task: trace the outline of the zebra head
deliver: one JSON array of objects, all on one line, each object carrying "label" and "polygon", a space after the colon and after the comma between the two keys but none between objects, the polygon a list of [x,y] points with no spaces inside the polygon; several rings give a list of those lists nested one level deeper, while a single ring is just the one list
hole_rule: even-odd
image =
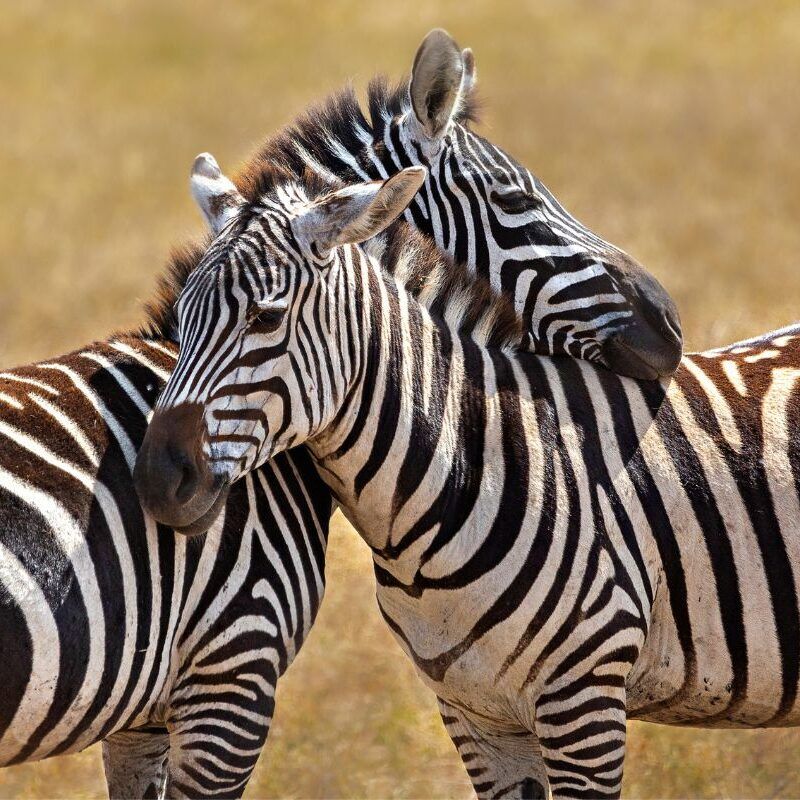
[{"label": "zebra head", "polygon": [[[470,129],[471,97],[477,76],[471,50],[462,50],[446,32],[435,29],[424,39],[416,55],[407,94],[400,103],[380,103],[371,95],[374,141],[364,162],[371,177],[414,164],[424,165],[429,173],[423,188],[405,215],[420,229],[432,235],[444,251],[489,278],[494,287],[512,297],[525,326],[528,348],[542,354],[564,354],[600,363],[617,373],[641,379],[653,379],[672,374],[679,364],[683,344],[677,306],[656,279],[628,255],[597,236],[570,215],[540,181],[508,154]],[[365,170],[350,163],[357,173]]]},{"label": "zebra head", "polygon": [[192,172],[192,190],[216,237],[186,283],[177,303],[180,352],[177,364],[158,402],[136,461],[134,480],[142,503],[158,521],[189,535],[205,531],[219,514],[231,483],[282,450],[303,443],[327,426],[347,392],[350,367],[320,357],[319,343],[342,335],[337,327],[350,311],[343,308],[342,258],[364,258],[359,250],[342,246],[359,243],[379,233],[403,212],[424,180],[425,170],[417,166],[398,172],[389,179],[350,186],[312,200],[305,189],[290,177],[277,179],[273,191],[248,204],[207,153],[197,157]]}]

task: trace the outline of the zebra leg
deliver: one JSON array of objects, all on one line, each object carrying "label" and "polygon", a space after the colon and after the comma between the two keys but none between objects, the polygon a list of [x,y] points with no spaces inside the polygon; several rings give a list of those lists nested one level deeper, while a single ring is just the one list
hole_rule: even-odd
[{"label": "zebra leg", "polygon": [[573,692],[566,693],[563,689],[540,695],[536,710],[536,728],[551,790],[554,798],[619,798],[621,790],[625,750],[626,720],[624,689],[603,695],[596,686],[577,695]]},{"label": "zebra leg", "polygon": [[267,737],[274,707],[274,697],[252,692],[253,699],[246,700],[241,694],[232,692],[220,695],[204,694],[199,687],[198,693],[171,709],[167,725],[170,732],[170,750],[166,798],[241,798]]},{"label": "zebra leg", "polygon": [[546,772],[536,736],[528,732],[502,732],[487,729],[484,720],[480,722],[438,697],[441,717],[469,775],[478,798],[511,798],[522,800],[536,800],[548,797]]},{"label": "zebra leg", "polygon": [[103,762],[109,796],[113,800],[117,798],[162,798],[165,787],[169,749],[169,736],[164,728],[144,728],[133,730],[116,732],[105,739],[102,744]]}]

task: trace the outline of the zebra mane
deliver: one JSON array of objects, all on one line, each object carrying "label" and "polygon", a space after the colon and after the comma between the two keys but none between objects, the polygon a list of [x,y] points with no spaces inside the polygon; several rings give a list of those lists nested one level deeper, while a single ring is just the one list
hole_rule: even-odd
[{"label": "zebra mane", "polygon": [[[256,201],[270,180],[275,165],[301,179],[305,178],[309,159],[318,165],[331,186],[359,181],[363,178],[351,170],[341,177],[343,165],[336,152],[360,154],[360,165],[367,166],[366,148],[368,144],[380,148],[388,124],[394,119],[410,111],[409,80],[405,79],[392,86],[385,76],[378,76],[369,83],[367,93],[367,115],[363,110],[353,87],[349,85],[302,113],[294,122],[267,139],[234,178],[234,183],[247,200]],[[478,103],[474,89],[458,105],[455,122],[466,125],[477,120]]]},{"label": "zebra mane", "polygon": [[510,300],[493,289],[488,280],[471,272],[467,266],[451,260],[449,256],[441,251],[433,240],[403,220],[399,220],[363,245],[367,254],[379,260],[386,272],[392,276],[435,317],[446,321],[454,330],[469,336],[481,344],[491,347],[518,349],[523,338],[523,325]]},{"label": "zebra mane", "polygon": [[[361,107],[353,87],[349,85],[301,114],[295,121],[267,139],[232,179],[247,202],[254,203],[280,183],[299,182],[310,197],[319,196],[327,190],[363,179],[352,171],[342,177],[332,172],[333,164],[340,173],[343,164],[336,156],[336,150],[346,149],[350,153],[363,153],[370,140],[378,147],[391,120],[410,111],[407,78],[392,87],[384,76],[378,76],[369,83],[367,94],[368,119]],[[209,244],[209,239],[187,243],[172,250],[165,273],[160,276],[155,294],[144,306],[145,321],[136,333],[146,338],[163,338],[177,342],[177,322],[174,306],[191,272],[196,268]],[[473,276],[466,268],[432,257],[440,252],[425,236],[409,228],[408,236],[418,241],[416,252],[430,254],[426,259],[409,259],[417,265],[415,282],[421,286],[423,266],[426,260],[437,274],[426,281],[427,287],[440,286],[442,293],[463,298],[468,286],[473,287],[477,308],[504,303],[499,299],[489,302],[489,297],[494,295],[487,282]],[[477,119],[477,105],[474,89],[459,105],[456,121],[465,125]],[[308,168],[308,156],[322,168],[322,174]]]},{"label": "zebra mane", "polygon": [[178,342],[178,323],[175,304],[189,276],[199,264],[210,243],[210,239],[191,241],[172,249],[166,269],[159,277],[155,294],[144,304],[145,321],[135,333],[145,339],[166,339],[173,342]]}]

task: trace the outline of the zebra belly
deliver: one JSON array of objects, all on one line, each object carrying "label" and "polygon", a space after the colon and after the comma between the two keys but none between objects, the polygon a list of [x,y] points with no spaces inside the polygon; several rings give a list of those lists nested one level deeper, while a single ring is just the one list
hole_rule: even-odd
[{"label": "zebra belly", "polygon": [[[734,651],[730,638],[730,617],[739,610],[720,605],[718,589],[704,568],[704,552],[694,549],[691,567],[686,569],[686,595],[690,627],[681,633],[675,621],[680,603],[672,602],[665,579],[660,582],[653,608],[650,628],[644,647],[627,680],[628,718],[683,726],[742,728],[800,725],[800,715],[793,676],[786,683],[775,628],[768,613],[761,616],[761,624],[744,624],[743,648]],[[750,602],[756,604],[757,596],[768,593],[764,583],[752,582],[750,586]]]},{"label": "zebra belly", "polygon": [[779,704],[784,689],[780,663],[764,656],[774,655],[769,648],[759,648],[757,642],[752,643],[751,659],[746,674],[733,673],[724,640],[695,639],[694,665],[676,648],[649,651],[646,647],[630,675],[627,688],[628,718],[658,723],[684,726],[722,728],[784,727],[800,725],[800,707],[796,700],[783,710]]}]

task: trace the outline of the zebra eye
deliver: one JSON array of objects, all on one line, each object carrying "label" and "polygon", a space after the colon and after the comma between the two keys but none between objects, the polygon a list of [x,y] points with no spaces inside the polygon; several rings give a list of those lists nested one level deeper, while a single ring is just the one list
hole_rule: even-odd
[{"label": "zebra eye", "polygon": [[282,323],[286,310],[286,306],[277,304],[266,307],[260,306],[255,306],[249,311],[247,320],[248,325],[254,332],[261,333],[269,333],[275,330]]},{"label": "zebra eye", "polygon": [[503,211],[509,213],[522,213],[532,210],[541,205],[541,198],[536,194],[527,191],[523,189],[514,189],[514,190],[502,192],[492,191],[489,198]]}]

